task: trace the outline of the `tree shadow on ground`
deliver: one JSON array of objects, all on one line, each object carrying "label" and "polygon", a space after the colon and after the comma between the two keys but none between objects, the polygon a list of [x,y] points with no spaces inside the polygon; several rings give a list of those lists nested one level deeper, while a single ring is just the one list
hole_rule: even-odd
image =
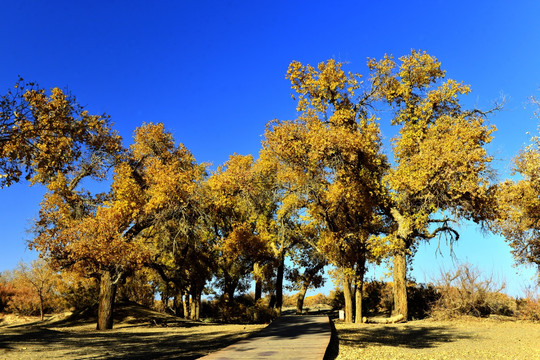
[{"label": "tree shadow on ground", "polygon": [[117,332],[109,331],[101,332],[89,331],[81,332],[61,331],[43,328],[33,329],[14,329],[0,336],[0,347],[3,351],[2,355],[14,358],[30,355],[25,351],[33,351],[33,355],[38,356],[40,348],[46,351],[46,357],[50,355],[60,358],[81,358],[90,356],[95,359],[196,359],[218,349],[229,345],[245,337],[242,333],[236,333],[215,331],[193,336],[189,334],[171,331],[146,331],[142,329],[136,332]]},{"label": "tree shadow on ground", "polygon": [[407,325],[398,326],[383,326],[361,325],[356,328],[348,328],[339,330],[339,344],[363,348],[371,345],[403,347],[415,349],[432,348],[444,343],[472,338],[470,334],[459,332],[450,328],[438,326],[412,325]]}]

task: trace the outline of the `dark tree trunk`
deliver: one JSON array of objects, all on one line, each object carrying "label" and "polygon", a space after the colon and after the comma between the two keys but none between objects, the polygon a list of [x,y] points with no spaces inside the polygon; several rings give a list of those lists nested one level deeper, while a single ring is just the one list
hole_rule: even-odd
[{"label": "dark tree trunk", "polygon": [[260,279],[256,279],[255,282],[255,299],[254,297],[255,302],[256,302],[262,298],[262,280]]},{"label": "dark tree trunk", "polygon": [[348,323],[352,323],[353,321],[353,301],[351,285],[352,277],[350,276],[344,276],[342,281],[344,298],[345,302],[345,322]]},{"label": "dark tree trunk", "polygon": [[280,316],[281,314],[282,307],[283,303],[283,282],[285,265],[284,264],[284,255],[281,255],[277,269],[276,286],[276,301],[275,308],[276,306],[277,315]]},{"label": "dark tree trunk", "polygon": [[179,317],[183,317],[184,315],[182,297],[181,292],[180,292],[174,296],[173,302],[175,314],[175,316]]},{"label": "dark tree trunk", "polygon": [[191,304],[191,319],[194,320],[199,320],[200,318],[200,308],[201,292],[198,288],[194,287],[193,288],[191,296],[192,299]]},{"label": "dark tree trunk", "polygon": [[275,308],[276,302],[276,298],[275,294],[271,294],[270,297],[269,304],[269,308]]},{"label": "dark tree trunk", "polygon": [[225,280],[224,288],[224,292],[225,304],[229,306],[231,306],[233,301],[234,301],[234,294],[238,285],[238,279],[234,279],[230,277],[226,277]]},{"label": "dark tree trunk", "polygon": [[305,281],[304,281],[300,290],[297,295],[297,299],[296,312],[297,315],[301,315],[303,310],[303,306],[306,293],[309,286],[309,282]]},{"label": "dark tree trunk", "polygon": [[363,316],[362,315],[362,308],[363,288],[365,269],[365,259],[363,256],[358,262],[356,267],[355,280],[355,323],[362,323]]},{"label": "dark tree trunk", "polygon": [[42,322],[44,319],[44,299],[42,295],[39,296],[40,300],[40,316]]},{"label": "dark tree trunk", "polygon": [[188,292],[184,290],[184,300],[183,302],[184,318],[188,319],[189,317],[190,319],[190,296]]},{"label": "dark tree trunk", "polygon": [[113,328],[113,311],[114,303],[116,292],[117,285],[113,278],[111,272],[105,270],[101,272],[99,292],[98,319],[97,330],[107,330]]},{"label": "dark tree trunk", "polygon": [[168,305],[169,299],[168,290],[166,290],[160,293],[161,303],[163,307],[163,312],[166,313],[168,312]]},{"label": "dark tree trunk", "polygon": [[259,263],[255,263],[253,267],[254,278],[255,282],[255,288],[254,301],[256,302],[260,299],[262,298],[262,285],[263,285],[261,276],[260,271],[261,267],[260,267]]},{"label": "dark tree trunk", "polygon": [[393,315],[403,315],[403,318],[406,322],[408,314],[407,298],[406,279],[406,256],[405,251],[401,251],[395,254],[393,260],[393,290],[394,302]]}]

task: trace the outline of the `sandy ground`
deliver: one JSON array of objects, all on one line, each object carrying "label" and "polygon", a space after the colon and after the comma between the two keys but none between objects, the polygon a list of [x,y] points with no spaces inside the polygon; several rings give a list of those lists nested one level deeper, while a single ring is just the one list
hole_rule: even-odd
[{"label": "sandy ground", "polygon": [[136,359],[195,359],[247,337],[251,333],[265,327],[267,325],[223,325],[184,321],[162,315],[147,316],[127,316],[115,324],[113,330],[99,332],[95,330],[95,323],[90,321],[67,321],[59,319],[49,319],[44,322],[34,321],[26,322],[3,318],[0,322],[0,359]]},{"label": "sandy ground", "polygon": [[540,359],[540,324],[536,323],[487,319],[468,318],[451,321],[440,321],[426,320],[414,321],[403,324],[382,325],[368,324],[355,325],[335,322],[339,343],[337,350],[335,336],[331,346],[329,359],[463,359]]},{"label": "sandy ground", "polygon": [[[96,332],[94,319],[73,318],[57,315],[41,322],[34,318],[0,317],[0,359],[195,359],[229,345],[265,327],[267,325],[225,325],[188,321],[142,309],[129,308],[117,314],[120,320],[116,321],[114,329],[109,331]],[[540,324],[529,322],[469,318],[460,320],[446,321],[421,320],[400,324],[383,325],[369,324],[346,324],[336,321],[332,340],[325,359],[536,359],[540,359]]]}]

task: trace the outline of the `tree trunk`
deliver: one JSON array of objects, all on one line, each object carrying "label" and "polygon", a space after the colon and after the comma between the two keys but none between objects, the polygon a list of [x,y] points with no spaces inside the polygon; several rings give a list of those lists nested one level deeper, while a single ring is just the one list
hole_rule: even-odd
[{"label": "tree trunk", "polygon": [[227,276],[225,279],[224,289],[224,293],[225,303],[228,306],[232,306],[232,302],[234,301],[234,294],[238,285],[238,279],[234,279],[230,277]]},{"label": "tree trunk", "polygon": [[168,290],[166,290],[160,293],[160,295],[161,303],[163,308],[163,312],[166,313],[168,312],[168,305],[169,299]]},{"label": "tree trunk", "polygon": [[175,316],[179,317],[183,317],[184,314],[183,309],[182,295],[181,292],[178,292],[174,297],[173,301]]},{"label": "tree trunk", "polygon": [[362,308],[363,288],[365,269],[365,258],[362,257],[358,262],[356,267],[355,296],[355,323],[362,323],[363,316],[362,315]]},{"label": "tree trunk", "polygon": [[309,282],[305,281],[304,281],[300,290],[297,295],[297,302],[296,313],[297,315],[301,315],[303,310],[303,306],[306,293],[309,286]]},{"label": "tree trunk", "polygon": [[408,311],[406,281],[406,270],[407,250],[412,241],[411,237],[412,233],[409,223],[401,213],[396,208],[392,208],[391,211],[392,216],[398,225],[396,236],[397,243],[396,246],[397,247],[393,259],[393,294],[394,298],[393,315],[403,315],[404,321],[407,321]]},{"label": "tree trunk", "polygon": [[105,270],[101,272],[99,292],[98,319],[97,330],[105,330],[113,328],[113,311],[114,303],[116,292],[117,285],[113,280],[111,272]]},{"label": "tree trunk", "polygon": [[194,320],[199,320],[200,318],[200,309],[201,291],[200,291],[196,288],[193,289],[191,296],[192,299],[191,304],[191,319]]},{"label": "tree trunk", "polygon": [[269,304],[269,308],[274,308],[276,304],[276,296],[275,294],[271,294],[270,297]]},{"label": "tree trunk", "polygon": [[45,320],[44,319],[44,299],[42,295],[41,294],[39,295],[40,301],[40,313],[41,321]]},{"label": "tree trunk", "polygon": [[190,297],[189,293],[185,290],[184,291],[184,297],[183,306],[184,314],[184,318],[189,319],[190,317]]},{"label": "tree trunk", "polygon": [[404,320],[407,321],[408,311],[407,299],[406,278],[406,256],[405,251],[400,251],[394,255],[393,262],[393,290],[394,302],[393,315],[403,315]]},{"label": "tree trunk", "polygon": [[256,302],[262,298],[262,280],[258,279],[257,278],[255,285],[255,291],[254,298],[255,302]]},{"label": "tree trunk", "polygon": [[283,301],[283,289],[284,267],[285,269],[284,260],[284,255],[282,254],[279,259],[279,263],[277,268],[276,289],[276,302],[275,306],[276,306],[277,315],[280,316],[281,314],[282,307]]},{"label": "tree trunk", "polygon": [[345,302],[345,322],[348,323],[352,323],[353,321],[353,303],[351,287],[351,280],[352,280],[350,276],[344,276],[342,281],[344,298]]},{"label": "tree trunk", "polygon": [[256,302],[260,299],[262,298],[262,279],[260,275],[260,267],[259,263],[255,263],[254,265],[253,274],[254,272],[255,288],[254,301]]}]

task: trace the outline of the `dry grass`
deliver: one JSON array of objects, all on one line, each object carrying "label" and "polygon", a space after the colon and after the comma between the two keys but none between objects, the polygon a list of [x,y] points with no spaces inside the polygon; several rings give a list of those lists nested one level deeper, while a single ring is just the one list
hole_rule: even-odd
[{"label": "dry grass", "polygon": [[382,325],[360,324],[361,325],[336,323],[336,327],[339,340],[339,349],[334,349],[334,353],[340,352],[336,359],[516,359],[540,359],[540,324],[517,321],[506,321],[491,319],[462,318],[454,321],[440,321],[426,320],[414,321],[403,324]]},{"label": "dry grass", "polygon": [[195,359],[247,337],[250,333],[262,329],[266,325],[224,325],[187,321],[141,308],[137,309],[132,308],[119,311],[120,320],[116,322],[113,330],[97,332],[93,318],[82,319],[79,317],[63,319],[59,317],[47,319],[44,323],[30,318],[2,318],[0,324],[0,359],[155,359]]}]

